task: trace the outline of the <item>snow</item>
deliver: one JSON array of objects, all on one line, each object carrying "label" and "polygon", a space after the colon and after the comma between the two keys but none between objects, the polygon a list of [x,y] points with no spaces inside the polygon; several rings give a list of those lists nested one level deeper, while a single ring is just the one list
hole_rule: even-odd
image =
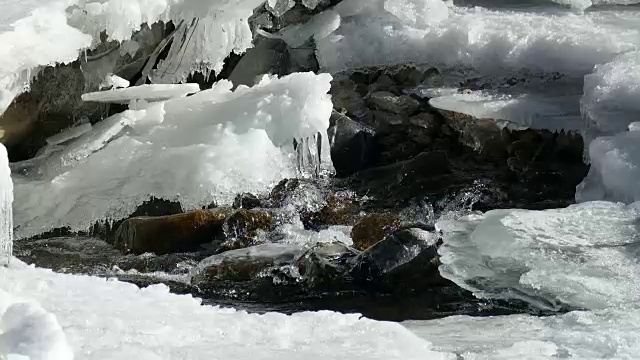
[{"label": "snow", "polygon": [[15,298],[9,293],[0,289],[0,358],[12,360],[24,359],[29,360],[73,360],[73,353],[67,342],[66,337],[55,316],[45,310],[37,303]]},{"label": "snow", "polygon": [[166,100],[173,98],[183,97],[200,91],[199,85],[195,83],[189,83],[185,84],[150,84],[103,91],[88,93],[82,95],[82,100],[86,101],[127,104],[134,100],[143,100],[147,102],[154,102]]},{"label": "snow", "polygon": [[[15,176],[16,204],[14,212],[18,238],[37,234],[52,228],[69,226],[73,229],[85,229],[100,219],[117,219],[125,217],[151,196],[180,201],[186,209],[198,208],[214,202],[230,204],[237,193],[248,192],[257,193],[266,192],[281,179],[297,175],[292,143],[294,138],[302,139],[324,131],[328,128],[332,105],[328,93],[332,76],[297,73],[280,79],[266,77],[253,88],[242,86],[232,92],[230,83],[224,80],[209,90],[199,92],[192,96],[154,103],[140,110],[128,110],[96,124],[91,130],[71,142],[62,150],[44,159],[35,175],[29,177]],[[324,154],[324,165],[330,165],[328,152]],[[134,87],[115,91],[137,91]]]},{"label": "snow", "polygon": [[14,298],[27,298],[40,303],[43,309],[54,315],[61,327],[77,359],[102,360],[135,358],[140,360],[173,359],[300,359],[385,359],[456,359],[451,354],[432,352],[430,343],[418,338],[400,324],[374,321],[363,318],[359,314],[344,315],[330,312],[300,313],[291,316],[275,313],[257,315],[235,310],[201,305],[200,300],[184,295],[171,295],[165,285],[156,285],[141,290],[134,285],[96,277],[67,275],[27,266],[16,260],[11,268],[0,268],[0,291],[8,292]]},{"label": "snow", "polygon": [[7,265],[12,254],[13,230],[12,201],[13,203],[13,187],[6,148],[0,142],[0,266]]},{"label": "snow", "polygon": [[589,202],[564,208],[541,211],[517,210],[493,210],[481,215],[470,215],[455,221],[441,221],[436,226],[444,232],[444,243],[439,252],[443,264],[439,269],[443,276],[472,291],[477,296],[487,298],[521,299],[543,309],[558,309],[562,306],[589,309],[604,309],[638,303],[640,299],[640,289],[637,285],[637,279],[640,274],[640,265],[635,259],[640,232],[637,226],[637,219],[640,214],[640,202],[629,205],[606,202]]}]

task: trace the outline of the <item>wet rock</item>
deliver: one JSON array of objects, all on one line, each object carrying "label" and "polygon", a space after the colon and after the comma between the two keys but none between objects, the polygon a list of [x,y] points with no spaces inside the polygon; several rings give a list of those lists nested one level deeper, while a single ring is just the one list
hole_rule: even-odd
[{"label": "wet rock", "polygon": [[438,70],[434,68],[430,68],[423,70],[415,66],[411,65],[406,65],[397,70],[394,75],[394,80],[399,84],[409,87],[417,86],[423,82],[432,75],[438,73]]},{"label": "wet rock", "polygon": [[372,94],[378,92],[390,92],[395,94],[399,92],[395,82],[390,76],[381,72],[379,76],[378,75],[376,79],[368,88],[368,92]]},{"label": "wet rock", "polygon": [[157,254],[163,254],[179,252],[186,252],[198,249],[200,245],[211,241],[215,238],[223,235],[223,225],[230,212],[229,209],[220,208],[212,210],[199,210],[181,214],[156,217],[136,217],[125,220],[118,228],[115,233],[114,247],[126,253],[140,254],[150,252]]},{"label": "wet rock", "polygon": [[320,288],[325,291],[330,289],[337,290],[348,286],[350,279],[346,276],[351,267],[350,261],[358,255],[358,252],[341,243],[334,242],[332,243],[320,243],[310,249],[297,259],[296,262],[300,274],[307,285],[316,288]]},{"label": "wet rock", "polygon": [[227,240],[222,244],[223,249],[234,249],[246,247],[254,244],[254,241],[259,231],[270,231],[274,229],[275,225],[275,219],[272,214],[266,211],[252,210],[242,208],[236,210],[225,220],[223,229]]},{"label": "wet rock", "polygon": [[233,250],[209,257],[200,263],[198,269],[194,274],[192,278],[192,285],[203,287],[215,285],[216,283],[230,281],[234,282],[245,281],[251,281],[270,268],[281,266],[291,265],[299,254],[301,249],[298,245],[284,244],[264,244],[243,249]]},{"label": "wet rock", "polygon": [[357,257],[351,274],[356,282],[376,291],[395,293],[424,290],[429,287],[447,284],[448,282],[440,276],[438,269],[440,264],[437,250],[439,239],[437,234],[415,228],[395,232],[365,251]]},{"label": "wet rock", "polygon": [[277,184],[272,190],[270,194],[269,199],[272,203],[271,205],[274,207],[281,207],[285,201],[291,194],[294,191],[300,187],[301,179],[284,179]]},{"label": "wet rock", "polygon": [[256,196],[250,193],[244,193],[242,194],[238,194],[234,200],[233,206],[235,210],[241,208],[245,209],[250,210],[261,206],[261,200]]},{"label": "wet rock", "polygon": [[21,94],[7,110],[4,114],[0,115],[0,143],[4,144],[6,147],[10,148],[19,144],[27,139],[34,130],[36,123],[38,112],[38,102],[29,94]]},{"label": "wet rock", "polygon": [[203,256],[197,253],[168,254],[158,256],[146,253],[138,256],[130,255],[118,260],[116,264],[118,268],[124,271],[134,270],[140,273],[149,273],[160,272],[177,275],[187,275],[190,269],[197,265],[198,261],[202,260]]},{"label": "wet rock", "polygon": [[282,40],[263,37],[258,37],[253,48],[248,49],[247,51],[237,64],[228,79],[234,84],[234,87],[241,85],[253,86],[262,75],[267,74],[272,74],[282,76],[289,74],[291,71],[291,61],[287,44]]},{"label": "wet rock", "polygon": [[421,103],[417,100],[405,95],[397,96],[390,92],[384,91],[373,92],[368,98],[367,102],[370,106],[376,109],[402,115],[409,116],[417,112],[421,105]]},{"label": "wet rock", "polygon": [[376,147],[372,130],[352,120],[348,117],[334,111],[331,117],[331,125],[328,131],[331,147],[331,158],[338,177],[345,177],[372,166],[375,162]]},{"label": "wet rock", "polygon": [[361,217],[360,204],[355,194],[349,191],[330,192],[325,198],[326,205],[318,211],[306,212],[301,214],[301,219],[306,230],[311,230],[318,231],[332,225],[353,226]]},{"label": "wet rock", "polygon": [[401,227],[402,223],[400,219],[397,215],[389,213],[382,214],[371,214],[366,216],[355,225],[352,230],[351,235],[355,249],[363,251],[369,248],[375,244],[383,240],[387,236],[395,232]]},{"label": "wet rock", "polygon": [[350,79],[333,80],[330,92],[334,108],[338,110],[339,112],[344,110],[347,115],[357,118],[361,118],[365,116],[369,110],[368,109],[362,97],[362,95],[358,90],[358,85]]},{"label": "wet rock", "polygon": [[472,116],[456,112],[443,110],[439,110],[439,113],[443,115],[447,124],[459,134],[459,141],[469,147],[489,158],[498,159],[507,159],[507,151],[508,139],[505,139],[502,129],[494,119],[478,119]]}]

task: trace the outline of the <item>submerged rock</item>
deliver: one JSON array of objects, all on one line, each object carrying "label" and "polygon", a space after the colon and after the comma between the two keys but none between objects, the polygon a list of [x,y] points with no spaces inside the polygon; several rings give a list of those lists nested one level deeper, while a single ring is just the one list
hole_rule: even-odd
[{"label": "submerged rock", "polygon": [[359,250],[365,250],[384,239],[388,235],[393,233],[401,227],[401,220],[397,215],[389,213],[383,214],[371,214],[366,216],[352,228],[351,235],[355,248]]},{"label": "submerged rock", "polygon": [[191,251],[199,248],[204,243],[211,242],[214,238],[223,236],[223,225],[230,212],[229,209],[220,208],[212,210],[199,210],[181,214],[155,217],[136,217],[125,220],[118,228],[115,233],[114,247],[126,253],[131,252],[137,254],[149,252],[160,254]]},{"label": "submerged rock", "polygon": [[273,230],[276,224],[275,219],[271,213],[265,211],[255,210],[250,210],[241,208],[236,210],[225,220],[223,228],[226,239],[222,245],[222,249],[229,250],[247,247],[254,244],[254,240],[260,230],[267,232]]},{"label": "submerged rock", "polygon": [[441,277],[438,268],[440,264],[437,249],[440,241],[437,234],[415,228],[395,232],[388,236],[359,255],[355,260],[355,265],[351,271],[351,275],[356,282],[371,290],[392,293],[426,290],[431,287],[447,284],[446,280]]}]

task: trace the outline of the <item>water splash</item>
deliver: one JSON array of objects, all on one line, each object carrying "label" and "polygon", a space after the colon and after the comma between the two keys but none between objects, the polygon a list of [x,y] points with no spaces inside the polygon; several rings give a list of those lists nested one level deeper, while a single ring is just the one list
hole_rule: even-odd
[{"label": "water splash", "polygon": [[5,147],[0,143],[0,266],[7,266],[12,255],[13,235],[13,218],[12,213],[13,191],[13,185],[10,174],[8,155]]}]

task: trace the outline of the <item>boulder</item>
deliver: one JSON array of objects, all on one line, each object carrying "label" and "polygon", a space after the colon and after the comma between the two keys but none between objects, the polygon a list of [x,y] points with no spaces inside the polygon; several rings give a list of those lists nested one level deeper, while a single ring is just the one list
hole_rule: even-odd
[{"label": "boulder", "polygon": [[355,282],[365,286],[371,290],[393,293],[425,290],[429,287],[447,284],[448,282],[440,276],[438,269],[440,264],[437,250],[440,240],[435,233],[416,228],[412,228],[395,232],[362,253],[356,258],[351,274]]},{"label": "boulder", "polygon": [[194,273],[191,280],[192,285],[204,287],[213,285],[217,283],[230,281],[234,282],[247,281],[253,280],[265,271],[271,268],[293,264],[294,261],[301,251],[300,246],[289,244],[263,244],[247,248],[228,251],[205,259],[199,264],[197,269]]},{"label": "boulder", "polygon": [[220,208],[212,210],[198,210],[186,213],[166,216],[152,217],[145,216],[130,218],[121,223],[115,232],[114,247],[126,253],[140,254],[150,252],[160,255],[170,253],[194,251],[203,244],[224,236],[223,226],[230,213],[229,209]]},{"label": "boulder", "polygon": [[367,104],[376,109],[400,115],[409,116],[414,114],[421,108],[421,104],[418,100],[406,95],[397,96],[390,92],[384,91],[379,91],[371,94],[367,99]]},{"label": "boulder", "polygon": [[387,236],[395,232],[401,227],[402,223],[400,219],[397,215],[389,213],[384,213],[380,214],[371,214],[366,216],[355,225],[352,230],[351,235],[355,249],[363,251],[369,248],[375,244],[381,241]]},{"label": "boulder", "polygon": [[253,86],[262,75],[267,74],[272,74],[280,76],[286,75],[290,73],[291,63],[288,47],[286,43],[282,40],[263,37],[258,37],[253,48],[248,49],[237,64],[229,76],[228,80],[232,81],[234,87],[241,85]]},{"label": "boulder", "polygon": [[337,177],[345,177],[370,167],[375,163],[376,149],[373,130],[354,121],[348,117],[334,111],[330,120],[331,125],[328,131],[329,138],[331,146],[330,153]]},{"label": "boulder", "polygon": [[239,209],[241,208],[250,210],[261,206],[261,200],[256,196],[250,193],[243,193],[237,195],[234,200],[233,207],[235,209]]},{"label": "boulder", "polygon": [[303,279],[308,286],[325,291],[331,290],[335,291],[348,285],[350,281],[347,275],[350,265],[350,261],[360,253],[339,242],[331,243],[319,243],[307,251],[296,260],[296,264]]}]

